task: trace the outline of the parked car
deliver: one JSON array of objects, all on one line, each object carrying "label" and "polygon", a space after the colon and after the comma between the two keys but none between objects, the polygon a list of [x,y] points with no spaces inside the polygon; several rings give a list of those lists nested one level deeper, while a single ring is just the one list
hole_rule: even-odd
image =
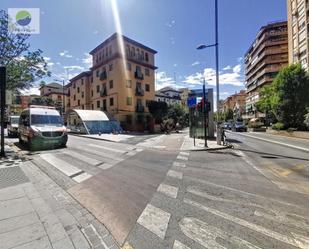
[{"label": "parked car", "polygon": [[9,116],[8,120],[7,129],[8,137],[18,137],[18,130],[19,116]]},{"label": "parked car", "polygon": [[234,126],[236,132],[246,132],[247,130],[246,126],[241,122],[236,122]]},{"label": "parked car", "polygon": [[223,126],[224,129],[231,130],[232,128],[232,124],[228,122],[225,122]]},{"label": "parked car", "polygon": [[18,129],[19,133],[19,142],[27,144],[30,150],[46,149],[53,148],[61,147],[65,147],[68,139],[67,130],[63,123],[62,117],[60,116],[59,112],[52,107],[40,106],[30,106],[30,108],[26,109],[22,112],[20,116]]}]

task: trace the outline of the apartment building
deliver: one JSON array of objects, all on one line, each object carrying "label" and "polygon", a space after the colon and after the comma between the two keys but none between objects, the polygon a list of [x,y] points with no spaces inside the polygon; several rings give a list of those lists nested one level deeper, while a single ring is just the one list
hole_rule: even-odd
[{"label": "apartment building", "polygon": [[309,5],[308,0],[287,0],[288,22],[289,51],[289,63],[291,64],[296,63],[300,63],[308,71],[308,63],[309,57],[308,59],[309,54],[308,41],[309,35],[308,37],[309,11]]},{"label": "apartment building", "polygon": [[245,55],[245,84],[247,89],[246,108],[246,114],[243,118],[263,117],[263,114],[257,112],[255,108],[255,104],[259,99],[259,92],[263,86],[271,84],[279,71],[288,64],[288,39],[287,22],[283,21],[284,22],[274,22],[262,27],[258,33],[254,41]]},{"label": "apartment building", "polygon": [[155,99],[155,86],[154,82],[156,66],[155,65],[155,57],[156,51],[125,36],[115,33],[110,37],[91,51],[92,59],[92,66],[89,71],[84,72],[70,80],[69,88],[70,96],[70,105],[71,109],[82,109],[101,110],[108,113],[121,123],[122,127],[126,130],[145,130],[150,120],[150,115],[147,106],[149,102]]},{"label": "apartment building", "polygon": [[54,83],[51,83],[43,85],[39,88],[40,92],[40,96],[49,98],[56,102],[57,102],[61,105],[63,104],[63,100],[64,98],[65,106],[67,106],[68,96],[69,93],[67,87],[65,86],[63,90],[63,86],[60,84],[56,83],[52,82]]},{"label": "apartment building", "polygon": [[234,113],[239,115],[239,116],[244,113],[245,113],[246,101],[247,94],[245,90],[241,90],[241,91],[230,96],[225,99],[222,103],[222,111],[225,112],[229,110],[232,110]]},{"label": "apartment building", "polygon": [[181,105],[180,91],[177,90],[171,87],[165,87],[155,92],[155,100],[160,102],[164,102],[168,104],[166,105]]}]

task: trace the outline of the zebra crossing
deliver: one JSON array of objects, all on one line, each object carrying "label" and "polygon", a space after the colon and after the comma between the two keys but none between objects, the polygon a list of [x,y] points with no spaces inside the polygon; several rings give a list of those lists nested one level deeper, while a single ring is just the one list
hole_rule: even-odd
[{"label": "zebra crossing", "polygon": [[[295,213],[284,210],[294,205],[292,204],[266,198],[266,197],[203,180],[184,176],[184,169],[188,168],[189,153],[185,152],[180,152],[172,165],[172,168],[167,172],[165,181],[158,186],[157,190],[157,194],[148,204],[140,216],[137,223],[153,235],[149,240],[153,240],[155,236],[158,242],[155,248],[162,248],[158,245],[164,245],[164,248],[181,249],[206,248],[213,248],[226,249],[231,247],[235,248],[258,249],[269,248],[266,243],[257,239],[262,237],[267,238],[271,241],[271,248],[294,248],[309,249],[309,220],[305,216],[298,213],[307,212],[301,207],[295,205]],[[227,231],[221,227],[200,217],[201,212],[208,216],[210,215],[221,222],[230,222],[236,228],[248,229],[253,239],[236,235],[231,230]],[[217,204],[223,203],[233,206],[237,205],[249,210],[255,218],[251,219],[249,217],[241,217],[227,211],[223,211],[209,204],[210,201]],[[188,206],[190,211],[187,212],[181,217],[174,218],[174,210],[167,207],[171,204],[178,206],[181,210]],[[284,233],[275,227],[270,228],[268,224],[273,224],[275,222],[280,226],[289,226],[293,228],[289,234]],[[129,237],[127,243],[134,248],[138,249],[137,239],[133,239]],[[168,229],[175,229],[175,222],[177,222],[179,232],[172,236]],[[135,233],[135,237],[139,236],[145,240],[143,230],[138,229]],[[216,195],[211,189],[226,191],[228,194]],[[180,190],[181,183],[187,179],[190,183],[185,185],[183,190]],[[259,219],[265,220],[270,223],[261,224],[257,221]],[[178,195],[182,191],[185,195]],[[253,234],[258,234],[256,238]],[[165,240],[166,244],[162,244]]]},{"label": "zebra crossing", "polygon": [[[65,149],[45,152],[40,153],[34,157],[34,160],[42,160],[55,170],[64,176],[72,180],[77,184],[87,180],[104,170],[106,170],[112,167],[116,164],[128,158],[133,156],[142,151],[141,149],[137,149],[136,147],[124,144],[112,144],[108,147],[106,143],[101,145],[99,144],[90,143],[82,148],[73,145]],[[45,171],[49,169],[45,167]]]}]

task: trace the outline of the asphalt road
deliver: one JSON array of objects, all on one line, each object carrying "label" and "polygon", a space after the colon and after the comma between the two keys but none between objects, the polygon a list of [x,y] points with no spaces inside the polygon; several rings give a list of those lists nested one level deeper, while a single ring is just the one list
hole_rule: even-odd
[{"label": "asphalt road", "polygon": [[70,136],[68,148],[39,152],[31,154],[31,162],[69,193],[93,214],[109,230],[120,246],[126,249],[159,249],[163,248],[184,249],[227,248],[276,248],[280,249],[297,248],[309,248],[309,208],[308,175],[309,153],[299,150],[232,133],[226,134],[236,148],[219,151],[180,151],[185,134],[176,134],[138,138],[133,141],[117,143]]}]

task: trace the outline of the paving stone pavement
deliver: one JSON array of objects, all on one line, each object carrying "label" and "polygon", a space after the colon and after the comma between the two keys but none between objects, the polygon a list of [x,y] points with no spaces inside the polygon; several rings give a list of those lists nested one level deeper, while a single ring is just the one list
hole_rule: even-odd
[{"label": "paving stone pavement", "polygon": [[[21,170],[26,180],[22,182],[15,182],[0,188],[0,249],[18,248],[41,249],[45,248],[84,249],[92,248],[99,249],[114,249],[119,248],[114,239],[106,228],[91,214],[50,178],[38,168],[30,161],[22,161],[11,151],[8,158],[0,161],[0,167],[2,170],[7,169]],[[5,182],[0,176],[0,181]]]}]

